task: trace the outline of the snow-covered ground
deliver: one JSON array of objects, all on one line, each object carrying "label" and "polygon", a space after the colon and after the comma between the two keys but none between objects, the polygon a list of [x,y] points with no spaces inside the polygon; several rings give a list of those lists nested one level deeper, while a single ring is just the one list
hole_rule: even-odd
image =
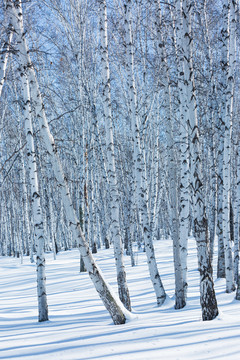
[{"label": "snow-covered ground", "polygon": [[[189,243],[189,290],[187,307],[181,310],[174,310],[174,281],[171,240],[162,240],[155,243],[159,269],[168,297],[167,301],[161,308],[157,308],[154,295],[149,277],[144,253],[136,252],[137,266],[131,268],[129,257],[125,257],[128,281],[135,318],[124,325],[114,326],[86,273],[79,273],[79,251],[75,250],[59,253],[55,262],[52,254],[47,254],[47,285],[50,321],[43,323],[37,323],[36,274],[35,265],[29,263],[29,259],[25,258],[22,266],[19,259],[0,257],[0,359],[30,359],[82,360],[95,359],[132,360],[209,359],[240,359],[240,303],[234,299],[235,294],[224,293],[225,280],[216,280],[215,285],[220,312],[220,316],[215,320],[208,322],[201,321],[201,311],[199,303],[199,279],[197,265],[195,241],[191,239]],[[111,285],[116,289],[113,250],[100,250],[95,257]]]}]

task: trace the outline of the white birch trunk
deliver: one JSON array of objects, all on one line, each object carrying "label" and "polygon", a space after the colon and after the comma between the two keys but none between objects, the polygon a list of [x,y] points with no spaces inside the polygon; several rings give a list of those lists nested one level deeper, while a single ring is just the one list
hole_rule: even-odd
[{"label": "white birch trunk", "polygon": [[234,280],[237,284],[238,279],[239,269],[239,204],[239,200],[237,197],[237,186],[238,188],[237,181],[237,171],[239,159],[238,147],[237,145],[235,153],[233,153],[234,157],[234,162],[233,177],[232,192],[233,212],[233,216],[234,236],[234,261],[233,259],[234,267]]},{"label": "white birch trunk", "polygon": [[131,126],[133,146],[133,177],[135,182],[136,200],[136,204],[138,209],[143,232],[145,249],[147,257],[150,276],[155,292],[158,306],[162,305],[165,302],[166,294],[158,271],[154,248],[150,231],[148,211],[148,203],[147,184],[145,174],[145,163],[141,147],[141,143],[139,131],[139,122],[137,108],[137,102],[134,72],[134,65],[131,24],[131,0],[127,0],[125,6],[125,21],[126,43],[127,62],[126,67],[127,72],[130,102],[130,108]]},{"label": "white birch trunk", "polygon": [[225,127],[224,136],[223,167],[223,215],[222,219],[223,223],[223,237],[225,257],[226,292],[229,293],[235,290],[234,280],[233,263],[230,233],[230,202],[231,164],[231,138],[232,128],[233,106],[234,71],[235,61],[235,40],[234,42],[235,34],[235,8],[236,6],[235,1],[229,0],[231,1],[225,0],[223,4],[223,26],[221,31],[222,39],[222,66],[223,74],[222,78],[223,84],[223,100],[222,107],[223,119]]},{"label": "white birch trunk", "polygon": [[9,28],[8,31],[9,31],[7,44],[6,42],[1,50],[0,65],[0,97],[1,97],[3,86],[5,80],[5,76],[6,72],[8,58],[9,56],[9,52],[13,34],[13,32],[11,28]]},{"label": "white birch trunk", "polygon": [[56,242],[54,228],[56,228],[55,223],[55,218],[52,203],[50,196],[51,194],[51,190],[50,183],[49,181],[48,190],[48,194],[49,194],[48,198],[49,214],[49,227],[50,237],[52,245],[52,249],[54,260],[56,260],[56,247],[55,240]]},{"label": "white birch trunk", "polygon": [[[214,78],[213,59],[210,41],[208,25],[207,12],[207,0],[202,0],[198,2],[195,2],[195,6],[198,10],[197,14],[199,23],[199,27],[202,31],[203,43],[205,49],[205,53],[207,64],[207,70],[209,85],[209,93],[207,97],[208,100],[206,106],[207,123],[209,124],[209,132],[206,137],[208,138],[208,142],[207,146],[209,147],[208,155],[209,159],[208,161],[209,165],[209,175],[210,179],[209,184],[210,196],[208,202],[208,220],[210,239],[210,249],[211,261],[213,260],[214,248],[214,244],[216,228],[216,208],[217,190],[216,167],[216,152],[215,150],[217,141],[215,141],[216,135],[217,117],[219,116],[219,112],[217,100],[218,95],[217,90],[216,82]],[[203,150],[205,145],[203,144]]]},{"label": "white birch trunk", "polygon": [[217,224],[218,248],[218,253],[217,276],[219,278],[225,278],[225,258],[224,254],[223,231],[223,224],[222,220],[223,206],[223,147],[224,143],[223,139],[224,133],[224,129],[221,116],[219,116],[218,123],[218,133],[219,139],[218,144],[217,167]]},{"label": "white birch trunk", "polygon": [[236,181],[236,208],[237,206],[236,212],[237,220],[236,218],[237,228],[235,229],[236,233],[235,235],[238,240],[236,242],[236,248],[235,252],[236,256],[235,267],[235,277],[238,273],[239,276],[239,246],[240,240],[239,242],[240,236],[240,232],[239,228],[240,222],[240,140],[238,140],[237,151],[238,156],[237,158]]},{"label": "white birch trunk", "polygon": [[[24,246],[25,250],[25,254],[30,257],[30,262],[34,264],[33,251],[33,243],[31,234],[29,217],[30,217],[28,198],[28,193],[26,183],[26,172],[24,160],[24,156],[22,143],[21,126],[21,122],[19,119],[19,147],[21,168],[20,177],[20,181],[22,185],[22,205],[23,203],[22,212],[22,217],[25,221],[22,221],[22,241],[25,245]],[[14,90],[17,101],[18,100],[17,85],[16,79],[14,76]],[[16,103],[16,110],[19,114],[21,112],[19,104],[19,100]]]},{"label": "white birch trunk", "polygon": [[25,132],[27,143],[27,147],[28,167],[30,180],[31,194],[32,207],[32,211],[34,230],[34,236],[36,241],[37,247],[36,261],[37,263],[37,279],[38,301],[38,318],[40,322],[48,320],[48,311],[46,289],[45,263],[44,248],[44,240],[43,217],[41,208],[36,161],[35,146],[34,146],[32,122],[31,115],[30,96],[28,79],[23,68],[20,73],[22,84],[22,92],[24,101],[24,105],[23,110],[24,110],[25,126]]},{"label": "white birch trunk", "polygon": [[185,74],[188,70],[185,63],[185,51],[183,42],[184,36],[184,31],[186,31],[182,15],[182,11],[179,0],[176,3],[177,16],[176,27],[176,40],[178,63],[178,82],[180,105],[180,124],[179,128],[180,152],[180,190],[179,223],[179,233],[180,253],[182,270],[183,274],[184,294],[186,299],[188,285],[187,280],[187,256],[188,242],[189,224],[190,208],[189,210],[190,202],[190,198],[189,179],[190,175],[189,164],[189,145],[188,141],[189,123],[188,117],[189,107],[187,94],[187,90],[185,84]]},{"label": "white birch trunk", "polygon": [[211,261],[213,260],[214,250],[214,245],[216,229],[216,223],[217,191],[216,164],[216,152],[215,150],[216,146],[215,133],[217,116],[219,116],[219,111],[217,101],[217,87],[214,78],[213,60],[210,43],[209,32],[208,28],[207,11],[206,7],[208,2],[205,0],[203,2],[203,9],[201,9],[201,13],[203,13],[204,32],[205,42],[207,47],[206,52],[209,64],[209,79],[211,83],[210,104],[209,103],[210,116],[210,120],[209,118],[211,128],[210,139],[210,188],[211,192],[210,207],[210,219],[209,223],[210,241],[210,251]]},{"label": "white birch trunk", "polygon": [[118,190],[118,186],[116,174],[114,146],[113,133],[112,112],[111,105],[110,82],[110,77],[108,53],[107,24],[107,15],[106,0],[99,0],[99,16],[100,26],[101,48],[101,62],[102,72],[103,94],[104,114],[106,138],[107,158],[107,172],[109,181],[110,199],[111,225],[111,229],[113,240],[115,258],[116,264],[118,288],[120,299],[128,310],[131,310],[130,298],[127,285],[125,269],[123,259],[123,248],[121,236],[120,221],[120,204]]},{"label": "white birch trunk", "polygon": [[191,180],[191,184],[193,193],[193,215],[194,233],[196,238],[200,276],[200,301],[202,309],[202,320],[213,320],[218,314],[217,302],[215,294],[212,273],[212,268],[210,258],[208,236],[208,228],[204,205],[203,188],[202,169],[199,139],[199,133],[195,93],[194,76],[192,60],[192,52],[191,45],[192,41],[191,36],[190,16],[191,6],[187,0],[177,0],[178,6],[180,10],[180,15],[182,19],[182,25],[179,30],[182,41],[182,54],[184,54],[184,58],[182,58],[183,64],[185,99],[188,103],[188,110],[185,116],[185,126],[189,125],[190,133],[192,157],[191,158],[191,170],[193,177]]},{"label": "white birch trunk", "polygon": [[[29,214],[28,195],[26,183],[26,173],[25,166],[23,158],[23,152],[21,149],[20,154],[22,169],[21,173],[22,179],[22,193],[23,209],[25,228],[25,233],[24,233],[26,244],[27,253],[30,257],[30,262],[32,263],[34,262],[33,253],[33,246],[31,236],[30,226],[29,219]],[[21,145],[21,137],[20,139],[20,147]]]},{"label": "white birch trunk", "polygon": [[[161,9],[159,0],[155,0],[155,5],[157,13],[157,20],[156,22],[158,38],[158,49],[162,67],[163,74],[166,74],[166,78],[167,83],[165,86],[166,118],[167,123],[166,126],[167,146],[168,152],[168,164],[169,178],[170,206],[171,228],[173,243],[173,249],[175,273],[175,309],[182,309],[186,304],[187,264],[186,260],[187,252],[183,251],[183,246],[180,247],[180,243],[179,234],[180,234],[179,227],[178,197],[177,190],[177,164],[172,129],[172,101],[168,64],[167,65],[165,46],[163,36],[161,30]],[[183,272],[182,265],[184,268],[184,275]]]}]

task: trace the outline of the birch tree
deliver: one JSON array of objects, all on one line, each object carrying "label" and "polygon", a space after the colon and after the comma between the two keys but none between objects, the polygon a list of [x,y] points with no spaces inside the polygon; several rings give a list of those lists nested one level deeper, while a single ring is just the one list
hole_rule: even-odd
[{"label": "birch tree", "polygon": [[210,175],[209,173],[210,181],[209,187],[210,193],[210,199],[208,209],[209,238],[210,244],[211,261],[213,260],[215,235],[216,231],[216,202],[217,198],[216,159],[217,152],[216,149],[217,141],[216,126],[218,130],[217,120],[219,117],[218,90],[214,69],[214,64],[209,31],[209,22],[207,14],[207,0],[203,0],[195,3],[195,9],[199,22],[199,28],[202,33],[202,37],[204,53],[206,57],[206,72],[209,86],[206,89],[208,93],[208,101],[206,105],[206,112],[207,110],[206,118],[208,133],[205,135],[208,141],[207,145],[209,149],[209,167]]},{"label": "birch tree", "polygon": [[200,279],[200,301],[202,309],[202,320],[213,320],[218,314],[217,302],[215,294],[212,273],[212,268],[210,259],[208,233],[208,228],[203,193],[203,188],[202,169],[199,138],[199,132],[196,102],[196,97],[194,81],[194,75],[192,59],[192,44],[190,20],[191,6],[191,2],[186,0],[177,0],[177,5],[180,13],[182,24],[177,29],[178,35],[181,39],[182,45],[181,51],[184,55],[180,63],[184,76],[184,92],[186,100],[188,103],[187,111],[185,114],[185,126],[189,126],[189,130],[191,145],[191,172],[194,176],[191,180],[191,185],[193,193],[193,216],[194,232],[197,244]]},{"label": "birch tree", "polygon": [[4,43],[1,49],[0,64],[0,97],[1,97],[3,85],[5,80],[6,71],[9,54],[11,44],[13,33],[13,32],[10,26],[7,29],[7,39]]},{"label": "birch tree", "polygon": [[46,282],[45,267],[44,244],[44,238],[43,219],[41,206],[40,199],[39,187],[38,182],[38,174],[36,164],[36,158],[34,142],[33,135],[33,130],[31,118],[31,114],[30,95],[28,79],[23,69],[20,69],[20,73],[22,84],[22,88],[23,100],[24,102],[23,107],[25,122],[25,133],[27,141],[27,148],[28,166],[30,181],[31,191],[32,211],[34,227],[34,235],[36,239],[37,249],[36,259],[37,265],[37,278],[38,300],[38,311],[39,313],[38,318],[40,322],[48,320],[48,310],[47,301]]},{"label": "birch tree", "polygon": [[179,110],[180,120],[179,129],[180,151],[180,192],[179,199],[180,197],[179,210],[179,239],[181,263],[183,274],[184,297],[186,302],[187,286],[188,288],[187,279],[187,251],[188,245],[189,221],[190,194],[189,179],[190,175],[189,164],[189,142],[188,138],[189,126],[188,109],[189,105],[186,90],[185,77],[186,65],[185,60],[186,48],[184,48],[184,30],[185,32],[184,25],[181,2],[177,0],[176,5],[177,16],[175,33],[176,39],[176,48],[178,67],[178,78],[179,100]]},{"label": "birch tree", "polygon": [[61,164],[57,153],[57,149],[49,128],[45,112],[41,94],[33,65],[30,58],[23,25],[23,18],[21,4],[19,1],[6,0],[6,8],[9,20],[13,27],[17,41],[18,51],[17,53],[19,62],[26,73],[30,86],[32,104],[34,109],[35,115],[39,125],[41,135],[44,145],[49,157],[50,158],[58,188],[61,194],[68,222],[72,232],[74,240],[79,244],[79,248],[84,260],[85,266],[94,285],[106,308],[109,312],[113,320],[114,324],[125,324],[128,313],[119,300],[112,291],[102,275],[101,271],[95,262],[93,258],[88,245],[81,230],[80,223],[73,208],[66,179],[63,173]]},{"label": "birch tree", "polygon": [[101,52],[102,82],[103,84],[103,98],[104,114],[106,138],[107,158],[107,171],[109,182],[110,197],[111,225],[117,273],[118,288],[120,299],[128,310],[131,310],[130,298],[126,280],[126,275],[123,260],[123,250],[120,225],[120,207],[115,162],[113,131],[111,103],[110,82],[109,62],[108,55],[107,9],[105,0],[99,0],[99,21],[100,22]]},{"label": "birch tree", "polygon": [[126,67],[128,79],[128,87],[130,102],[130,107],[131,127],[133,147],[133,192],[140,218],[143,234],[145,247],[148,263],[149,270],[151,278],[157,299],[158,306],[162,305],[165,300],[166,296],[164,288],[158,271],[152,239],[150,232],[149,216],[148,211],[148,193],[147,184],[145,176],[144,156],[142,151],[139,130],[139,121],[138,117],[136,91],[134,72],[134,64],[133,49],[131,27],[131,0],[125,2],[125,22],[126,44],[126,56],[127,58]]},{"label": "birch tree", "polygon": [[222,79],[223,86],[222,103],[222,116],[224,125],[223,152],[223,219],[222,217],[223,225],[223,237],[225,257],[226,292],[231,292],[235,290],[234,280],[233,265],[232,252],[230,234],[230,192],[231,170],[231,138],[232,128],[233,106],[234,71],[235,61],[235,49],[236,45],[235,40],[235,23],[236,1],[223,1],[223,26],[221,30],[222,42],[222,62],[221,60],[223,74]]},{"label": "birch tree", "polygon": [[179,237],[180,233],[179,228],[178,197],[177,190],[177,164],[172,127],[172,95],[170,83],[169,71],[166,54],[165,44],[162,33],[162,20],[160,2],[159,0],[155,0],[156,16],[157,38],[157,46],[158,52],[161,62],[162,70],[166,77],[165,81],[166,83],[164,87],[165,91],[165,99],[166,105],[165,109],[166,113],[166,130],[168,153],[168,165],[169,177],[170,207],[171,227],[173,242],[173,249],[175,273],[175,308],[179,309],[184,307],[186,303],[186,292],[183,288],[186,287],[186,265],[185,268],[185,286],[183,280],[183,271],[182,266],[185,262],[181,261],[181,252],[184,252],[185,257],[186,253],[180,245],[180,241]]}]

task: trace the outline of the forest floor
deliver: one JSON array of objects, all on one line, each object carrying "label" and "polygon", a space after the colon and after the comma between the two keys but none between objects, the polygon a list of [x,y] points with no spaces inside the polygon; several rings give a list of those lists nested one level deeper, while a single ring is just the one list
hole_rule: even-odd
[{"label": "forest floor", "polygon": [[[207,322],[202,322],[199,300],[199,275],[197,269],[196,247],[194,239],[189,239],[189,286],[187,306],[181,310],[174,310],[174,278],[171,240],[155,241],[159,269],[168,297],[166,302],[161,308],[157,307],[147,268],[145,253],[135,250],[136,267],[131,267],[129,257],[125,256],[127,275],[133,310],[136,317],[125,324],[114,326],[86,273],[79,273],[79,251],[75,250],[59,253],[55,261],[52,254],[46,254],[47,289],[50,321],[42,323],[37,323],[36,272],[35,265],[30,263],[28,258],[24,257],[22,265],[20,259],[0,257],[0,359],[47,360],[51,359],[62,360],[98,360],[102,359],[117,360],[132,360],[209,359],[240,359],[240,302],[234,299],[235,293],[225,294],[225,280],[216,280],[215,285],[220,313],[217,319]],[[116,289],[113,249],[99,251],[95,256],[104,274],[114,289]]]}]

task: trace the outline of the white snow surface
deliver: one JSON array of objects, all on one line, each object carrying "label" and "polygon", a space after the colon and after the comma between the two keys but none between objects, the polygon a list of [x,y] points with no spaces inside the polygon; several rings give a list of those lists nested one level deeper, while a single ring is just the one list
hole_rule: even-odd
[{"label": "white snow surface", "polygon": [[[79,274],[79,253],[77,249],[59,253],[55,261],[52,254],[46,254],[46,268],[49,311],[49,321],[42,323],[37,322],[36,267],[25,257],[22,265],[19,258],[0,257],[0,359],[13,359],[36,360],[40,359],[73,360],[107,359],[111,360],[132,360],[209,359],[240,359],[240,302],[235,300],[235,293],[225,294],[225,280],[214,280],[220,314],[216,320],[205,322],[201,321],[201,311],[199,299],[199,274],[197,268],[196,245],[194,239],[189,239],[189,286],[187,306],[181,310],[174,310],[174,278],[171,240],[160,240],[155,242],[156,253],[160,274],[168,296],[166,301],[162,307],[157,307],[153,290],[148,272],[145,253],[135,250],[136,266],[131,268],[129,256],[125,256],[126,269],[134,317],[123,325],[114,325],[96,292],[86,272]],[[113,249],[103,250],[94,255],[106,278],[116,292]]]}]

